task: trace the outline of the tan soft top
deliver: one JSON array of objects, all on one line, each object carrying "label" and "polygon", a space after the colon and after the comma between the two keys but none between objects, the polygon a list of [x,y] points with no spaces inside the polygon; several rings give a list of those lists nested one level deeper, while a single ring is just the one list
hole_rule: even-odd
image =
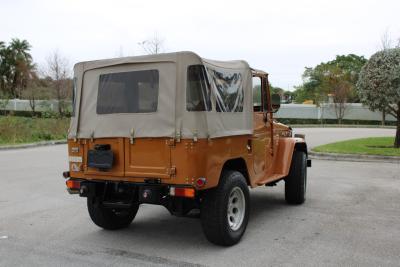
[{"label": "tan soft top", "polygon": [[[236,135],[252,134],[252,71],[247,63],[241,60],[229,61],[219,61],[204,59],[192,52],[171,53],[81,62],[74,66],[75,96],[74,104],[75,114],[72,118],[68,138],[131,137],[170,137],[193,138],[211,138]],[[158,104],[157,111],[150,113],[127,113],[97,114],[96,110],[100,75],[133,71],[150,70],[158,69],[159,77]],[[211,95],[212,111],[187,111],[186,104],[187,70],[190,65],[204,65],[211,85]],[[217,112],[216,103],[223,100],[220,94],[222,90],[231,90],[238,87],[242,88],[240,96],[236,100],[242,107],[239,112]],[[233,77],[239,77],[239,81],[232,88],[224,86],[218,74],[227,73]]]}]

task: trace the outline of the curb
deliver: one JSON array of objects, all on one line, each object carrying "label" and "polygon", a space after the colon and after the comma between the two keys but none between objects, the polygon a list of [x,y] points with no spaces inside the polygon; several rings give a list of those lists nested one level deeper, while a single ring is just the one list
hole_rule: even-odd
[{"label": "curb", "polygon": [[384,156],[376,155],[354,154],[350,154],[328,153],[324,153],[309,151],[308,155],[309,155],[311,159],[331,160],[340,161],[345,161],[366,162],[380,162],[395,163],[400,164],[400,157],[396,156]]},{"label": "curb", "polygon": [[33,148],[37,147],[55,145],[65,144],[68,142],[65,140],[55,140],[51,141],[44,141],[32,143],[16,145],[12,145],[0,146],[0,151],[3,150],[26,149],[24,148]]}]

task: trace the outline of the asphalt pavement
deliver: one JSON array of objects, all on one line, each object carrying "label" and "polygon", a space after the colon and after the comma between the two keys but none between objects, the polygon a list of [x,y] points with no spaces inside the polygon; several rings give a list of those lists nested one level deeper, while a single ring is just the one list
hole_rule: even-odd
[{"label": "asphalt pavement", "polygon": [[[226,249],[210,244],[203,236],[199,219],[172,217],[162,206],[142,205],[132,225],[127,229],[116,231],[105,231],[94,225],[87,214],[85,198],[67,194],[61,172],[67,168],[67,152],[65,144],[54,146],[14,150],[0,151],[0,266],[291,266],[400,266],[400,165],[391,163],[373,163],[314,160],[312,169],[308,169],[307,201],[299,207],[285,204],[283,182],[274,187],[261,187],[251,190],[251,214],[246,234],[238,245]],[[313,146],[336,138],[340,133],[325,132],[326,138],[317,132],[323,129],[299,129],[307,134],[307,140]]]}]

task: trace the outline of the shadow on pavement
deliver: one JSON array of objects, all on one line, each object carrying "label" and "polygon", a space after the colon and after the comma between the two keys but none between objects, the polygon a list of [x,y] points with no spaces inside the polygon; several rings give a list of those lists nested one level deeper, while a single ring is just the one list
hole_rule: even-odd
[{"label": "shadow on pavement", "polygon": [[[203,235],[200,219],[170,216],[167,211],[162,211],[162,207],[154,207],[143,205],[139,211],[135,219],[130,227],[126,229],[115,231],[109,231],[98,229],[88,233],[90,239],[101,239],[98,241],[103,242],[110,238],[110,244],[117,245],[127,245],[127,248],[140,244],[141,247],[148,246],[154,249],[164,249],[180,247],[185,248],[189,247],[194,248],[209,248],[214,250],[219,247],[210,244]],[[285,202],[283,193],[274,193],[267,189],[250,193],[251,201],[251,211],[248,229],[260,223],[256,220],[268,220],[269,217],[272,218],[272,214],[276,214],[290,207]]]}]

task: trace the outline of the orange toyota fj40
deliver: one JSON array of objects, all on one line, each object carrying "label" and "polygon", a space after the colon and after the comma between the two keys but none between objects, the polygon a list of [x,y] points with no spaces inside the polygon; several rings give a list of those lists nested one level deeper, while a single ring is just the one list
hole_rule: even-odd
[{"label": "orange toyota fj40", "polygon": [[78,63],[74,67],[74,89],[73,114],[68,135],[69,170],[63,173],[69,193],[87,197],[88,213],[95,224],[105,229],[120,229],[130,225],[142,203],[165,206],[173,215],[184,216],[199,215],[205,236],[213,243],[228,246],[237,243],[244,233],[248,222],[250,209],[249,188],[274,185],[279,181],[285,181],[285,200],[291,204],[300,204],[305,201],[306,183],[306,168],[312,164],[307,158],[307,145],[302,137],[293,137],[291,128],[274,121],[273,114],[280,106],[280,96],[270,94],[267,73],[253,69],[244,61],[217,61],[205,59],[191,52],[174,53],[122,58]]}]

